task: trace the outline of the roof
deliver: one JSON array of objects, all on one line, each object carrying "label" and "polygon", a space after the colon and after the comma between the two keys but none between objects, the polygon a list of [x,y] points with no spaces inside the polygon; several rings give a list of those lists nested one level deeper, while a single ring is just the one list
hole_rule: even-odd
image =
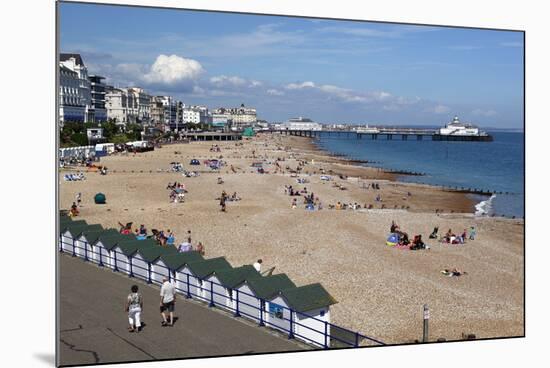
[{"label": "roof", "polygon": [[254,278],[262,277],[260,273],[251,265],[246,265],[231,269],[224,269],[219,271],[215,271],[214,274],[218,279],[223,286],[229,288],[233,288],[238,285],[242,283],[246,280]]},{"label": "roof", "polygon": [[74,57],[76,61],[76,64],[84,66],[86,65],[84,64],[80,54],[76,53],[62,53],[61,52],[59,61],[65,61],[71,58],[72,57]]},{"label": "roof", "polygon": [[187,265],[196,276],[200,278],[203,278],[213,273],[213,272],[232,268],[228,261],[223,257],[219,257],[196,262],[191,262]]},{"label": "roof", "polygon": [[135,239],[135,236],[130,234],[126,235],[118,233],[117,234],[111,233],[107,234],[104,234],[100,235],[98,239],[94,242],[92,242],[92,245],[94,245],[99,241],[101,241],[105,249],[110,250],[115,247],[118,243],[122,241],[133,240]]},{"label": "roof", "polygon": [[122,253],[123,254],[128,257],[135,253],[140,248],[139,242],[142,240],[132,239],[127,239],[129,240],[124,240],[117,242],[116,247],[119,247]]},{"label": "roof", "polygon": [[91,244],[94,244],[100,237],[105,236],[110,236],[114,235],[119,234],[118,230],[114,229],[101,229],[103,230],[93,231],[84,231],[81,235],[81,236],[85,236],[87,242]]},{"label": "roof", "polygon": [[66,229],[61,232],[64,233],[69,230],[70,235],[74,238],[75,238],[81,234],[81,233],[91,231],[99,231],[104,230],[102,226],[98,224],[91,224],[93,225],[85,224],[81,224],[83,225],[71,226],[67,227]]},{"label": "roof", "polygon": [[277,294],[282,290],[296,288],[296,286],[289,278],[286,274],[279,274],[275,275],[247,280],[246,279],[246,284],[250,287],[257,296],[262,299],[268,299]]},{"label": "roof", "polygon": [[287,301],[290,308],[298,312],[306,312],[314,309],[321,308],[338,303],[319,283],[318,283],[283,290],[278,293],[280,295]]},{"label": "roof", "polygon": [[153,262],[157,259],[162,255],[167,254],[173,254],[178,251],[173,247],[164,247],[160,246],[156,245],[158,246],[139,248],[137,251],[142,257],[145,261],[149,262]]},{"label": "roof", "polygon": [[63,232],[69,228],[70,227],[78,226],[82,225],[86,225],[88,223],[84,220],[76,220],[78,221],[65,222],[61,222],[60,225],[60,231]]},{"label": "roof", "polygon": [[182,267],[191,262],[197,262],[205,260],[200,253],[196,251],[190,251],[188,252],[169,254],[165,254],[161,256],[162,261],[166,264],[167,267],[172,270],[178,270]]}]

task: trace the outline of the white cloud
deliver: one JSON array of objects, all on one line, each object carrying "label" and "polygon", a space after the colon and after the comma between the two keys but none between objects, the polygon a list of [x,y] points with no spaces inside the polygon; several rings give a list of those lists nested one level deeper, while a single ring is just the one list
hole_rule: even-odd
[{"label": "white cloud", "polygon": [[281,96],[285,94],[284,92],[276,89],[269,89],[265,92],[269,95],[277,96]]},{"label": "white cloud", "polygon": [[473,116],[474,115],[479,116],[489,117],[497,115],[497,112],[494,110],[489,109],[489,110],[476,109],[472,111]]},{"label": "white cloud", "polygon": [[263,85],[264,84],[260,81],[254,80],[250,80],[250,85],[248,86],[253,87],[258,87]]},{"label": "white cloud", "polygon": [[246,80],[240,77],[236,76],[232,76],[220,75],[221,76],[216,76],[212,77],[209,79],[211,83],[219,87],[226,86],[242,86],[246,84],[247,82]]},{"label": "white cloud", "polygon": [[304,81],[306,82],[298,83],[291,83],[286,85],[285,88],[291,90],[307,88],[313,88],[315,87],[315,83],[311,81]]},{"label": "white cloud", "polygon": [[429,112],[436,114],[445,114],[450,112],[450,108],[447,106],[440,104],[437,105],[432,107],[427,108],[426,111]]},{"label": "white cloud", "polygon": [[143,75],[143,80],[148,83],[153,84],[175,85],[184,82],[197,80],[196,79],[205,71],[198,61],[192,59],[188,59],[175,55],[171,55],[169,56],[161,54],[156,59],[152,66],[150,68],[149,72]]}]

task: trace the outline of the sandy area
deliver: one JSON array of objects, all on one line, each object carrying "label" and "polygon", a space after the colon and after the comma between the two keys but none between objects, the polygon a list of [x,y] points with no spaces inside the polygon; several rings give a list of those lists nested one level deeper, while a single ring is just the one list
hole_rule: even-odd
[{"label": "sandy area", "polygon": [[[422,337],[422,305],[428,304],[430,311],[430,338],[460,339],[463,333],[474,334],[479,338],[523,335],[523,262],[524,220],[496,218],[477,218],[472,215],[474,202],[464,194],[447,192],[427,186],[394,182],[392,175],[381,173],[378,169],[355,166],[320,152],[306,138],[263,135],[236,146],[235,142],[199,142],[166,146],[152,152],[106,157],[101,160],[111,171],[106,177],[91,171],[84,182],[60,182],[60,208],[69,208],[77,192],[82,192],[81,218],[89,222],[117,228],[117,222],[143,224],[149,229],[171,229],[180,242],[191,229],[194,243],[200,241],[206,246],[206,257],[225,256],[233,266],[252,263],[259,258],[263,259],[265,269],[276,265],[275,273],[285,273],[298,285],[319,282],[340,302],[330,308],[333,323],[391,343],[409,342]],[[384,245],[392,219],[411,235],[421,234],[432,249],[419,251],[398,250]],[[477,227],[477,238],[462,245],[444,245],[427,238],[435,225],[444,233],[449,227],[457,233],[472,225]],[[291,197],[285,194],[284,185],[315,192],[325,207],[320,211],[306,211],[300,201],[297,209],[291,209]],[[184,203],[169,203],[166,185],[174,180],[185,183],[189,192]],[[213,158],[220,155],[227,164],[218,174],[203,166],[190,166],[188,160]],[[201,176],[187,179],[179,173],[165,172],[173,161],[179,161],[189,170],[201,170]],[[217,199],[223,189],[230,194],[236,191],[243,200],[228,203],[227,212],[221,213]],[[374,210],[330,210],[327,205],[338,202],[374,205]],[[284,171],[274,174],[275,165],[265,164],[269,174],[257,174],[250,164],[258,161],[275,162],[276,158],[286,159],[279,163]],[[298,160],[308,160],[299,177],[309,179],[309,184],[298,184],[290,174]],[[454,267],[467,271],[467,276],[445,277],[439,270]],[[107,205],[94,205],[92,196],[101,191],[107,196]],[[331,169],[333,181],[325,182],[320,179],[321,169],[327,174]],[[381,189],[376,191],[362,187],[373,182],[379,183]],[[212,143],[218,143],[222,153],[209,152]],[[337,174],[349,175],[346,180],[339,179]],[[223,177],[224,184],[216,184],[219,176]],[[444,214],[436,214],[434,209],[444,209]],[[377,194],[381,195],[382,203],[374,200]],[[346,190],[339,190],[334,183],[344,186]],[[231,173],[230,164],[237,173]]]}]

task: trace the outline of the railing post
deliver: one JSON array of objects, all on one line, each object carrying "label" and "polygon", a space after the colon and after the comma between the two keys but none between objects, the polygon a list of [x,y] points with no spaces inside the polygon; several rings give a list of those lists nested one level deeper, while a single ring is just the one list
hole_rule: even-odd
[{"label": "railing post", "polygon": [[63,240],[63,236],[60,236],[60,251],[61,253],[65,252],[63,250],[64,241]]},{"label": "railing post", "polygon": [[264,314],[264,310],[265,302],[264,300],[260,300],[260,306],[259,310],[260,314],[259,326],[264,326],[264,317],[263,319]]},{"label": "railing post", "polygon": [[[293,319],[293,310],[289,308],[290,315],[289,332],[288,339],[293,339],[294,337],[293,330],[294,326]],[[283,313],[284,315],[284,311],[283,309]]]},{"label": "railing post", "polygon": [[104,266],[102,260],[102,250],[101,252],[102,247],[98,247],[99,249],[99,266],[102,267]]},{"label": "railing post", "polygon": [[354,347],[359,347],[359,333],[357,332],[355,332],[355,342]]},{"label": "railing post", "polygon": [[148,284],[151,284],[152,282],[151,271],[152,273],[151,268],[151,264],[152,263],[148,262]]},{"label": "railing post", "polygon": [[239,291],[238,289],[234,289],[234,290],[236,294],[235,300],[236,302],[236,309],[234,315],[234,317],[240,317],[239,308]]},{"label": "railing post", "polygon": [[327,349],[328,347],[328,322],[325,321],[324,324],[324,348]]},{"label": "railing post", "polygon": [[118,272],[118,268],[116,254],[116,250],[113,249],[114,258],[113,256],[114,264],[114,271],[117,272]]},{"label": "railing post", "polygon": [[130,278],[134,277],[133,271],[132,258],[128,257],[127,258],[130,268],[129,271],[129,276]]},{"label": "railing post", "polygon": [[189,278],[189,274],[186,274],[187,293],[187,299],[192,298],[190,291],[190,285]]},{"label": "railing post", "polygon": [[211,286],[210,291],[210,301],[208,306],[211,307],[215,306],[214,305],[213,294],[213,281],[210,281]]},{"label": "railing post", "polygon": [[75,249],[76,249],[75,246],[75,242],[74,238],[71,237],[72,241],[72,248],[73,246],[72,256],[74,257],[76,256]]},{"label": "railing post", "polygon": [[84,261],[88,261],[87,246],[88,243],[86,242],[84,242]]}]

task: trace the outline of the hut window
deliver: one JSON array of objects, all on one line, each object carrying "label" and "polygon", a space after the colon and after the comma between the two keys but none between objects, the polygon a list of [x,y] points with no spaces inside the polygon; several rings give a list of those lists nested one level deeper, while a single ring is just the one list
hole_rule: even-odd
[{"label": "hut window", "polygon": [[269,303],[269,312],[271,316],[276,318],[283,319],[283,307],[279,305],[273,303]]}]

